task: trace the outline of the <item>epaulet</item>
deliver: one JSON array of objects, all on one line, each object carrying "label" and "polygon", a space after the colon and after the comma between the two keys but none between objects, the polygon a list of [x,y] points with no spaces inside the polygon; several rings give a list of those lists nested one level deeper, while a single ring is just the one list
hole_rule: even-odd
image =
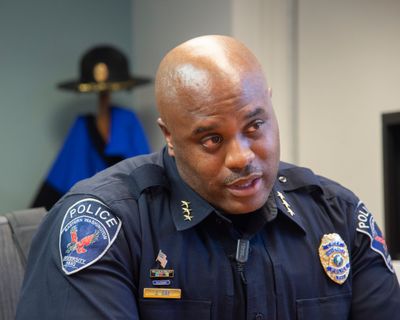
[{"label": "epaulet", "polygon": [[313,191],[317,190],[324,191],[320,181],[319,176],[315,175],[313,171],[309,169],[304,167],[300,167],[290,164],[281,161],[278,173],[278,180],[283,191],[292,191],[300,189],[306,189],[309,191]]},{"label": "epaulet", "polygon": [[159,186],[167,188],[169,186],[168,181],[165,174],[164,168],[156,164],[152,163],[148,163],[140,166],[134,169],[129,175],[131,179],[130,190],[135,198],[138,199],[142,192],[149,188]]}]

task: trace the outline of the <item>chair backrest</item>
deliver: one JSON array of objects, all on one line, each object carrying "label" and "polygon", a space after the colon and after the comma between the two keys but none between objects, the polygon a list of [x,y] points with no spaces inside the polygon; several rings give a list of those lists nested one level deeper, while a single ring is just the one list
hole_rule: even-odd
[{"label": "chair backrest", "polygon": [[0,216],[0,320],[9,320],[15,318],[15,311],[19,296],[19,293],[23,278],[31,240],[39,224],[46,213],[46,208],[36,208],[10,212]]}]

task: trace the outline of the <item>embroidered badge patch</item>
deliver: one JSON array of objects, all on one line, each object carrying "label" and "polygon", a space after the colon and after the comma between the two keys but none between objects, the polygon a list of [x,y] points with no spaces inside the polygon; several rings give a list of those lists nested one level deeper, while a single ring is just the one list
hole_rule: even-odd
[{"label": "embroidered badge patch", "polygon": [[112,214],[107,206],[99,200],[91,198],[87,198],[79,201],[69,207],[65,215],[61,226],[59,240],[59,246],[62,269],[68,275],[75,273],[92,264],[101,258],[112,244],[117,236],[122,224],[118,217]]},{"label": "embroidered badge patch", "polygon": [[321,242],[319,249],[319,254],[321,263],[325,272],[331,280],[339,284],[343,284],[346,280],[349,274],[350,268],[349,256],[346,244],[342,239],[339,234],[335,233],[326,234],[322,237]]},{"label": "embroidered badge patch", "polygon": [[370,238],[371,243],[370,244],[371,249],[381,255],[384,260],[386,265],[391,272],[394,273],[394,269],[392,264],[392,260],[387,247],[385,240],[381,231],[376,223],[374,218],[363,203],[359,201],[356,211],[358,222],[357,227],[357,231],[366,235]]}]

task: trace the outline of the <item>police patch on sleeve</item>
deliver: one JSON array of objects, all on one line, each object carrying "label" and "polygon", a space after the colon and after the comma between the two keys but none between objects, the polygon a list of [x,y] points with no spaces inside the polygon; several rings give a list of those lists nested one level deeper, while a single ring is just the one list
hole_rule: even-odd
[{"label": "police patch on sleeve", "polygon": [[59,240],[59,246],[62,269],[68,275],[75,273],[96,262],[105,254],[115,240],[118,234],[122,224],[119,218],[112,214],[107,206],[99,200],[91,198],[87,198],[74,203],[66,212],[61,226]]},{"label": "police patch on sleeve", "polygon": [[386,265],[391,272],[394,273],[394,269],[392,264],[392,260],[387,247],[385,240],[381,231],[376,223],[374,218],[363,203],[359,201],[356,211],[358,223],[357,224],[357,231],[366,235],[370,238],[370,245],[371,249],[381,255],[384,260]]}]

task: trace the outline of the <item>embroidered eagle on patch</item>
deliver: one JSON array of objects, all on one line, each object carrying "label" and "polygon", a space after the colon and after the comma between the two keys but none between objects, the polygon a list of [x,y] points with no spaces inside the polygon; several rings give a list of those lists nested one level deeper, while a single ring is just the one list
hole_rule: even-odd
[{"label": "embroidered eagle on patch", "polygon": [[97,241],[97,240],[99,236],[99,231],[97,230],[93,233],[84,237],[84,238],[79,241],[78,242],[77,227],[75,226],[71,228],[70,233],[71,237],[71,241],[67,246],[66,254],[67,253],[68,254],[74,251],[75,251],[79,254],[81,254],[87,252],[86,247]]}]

